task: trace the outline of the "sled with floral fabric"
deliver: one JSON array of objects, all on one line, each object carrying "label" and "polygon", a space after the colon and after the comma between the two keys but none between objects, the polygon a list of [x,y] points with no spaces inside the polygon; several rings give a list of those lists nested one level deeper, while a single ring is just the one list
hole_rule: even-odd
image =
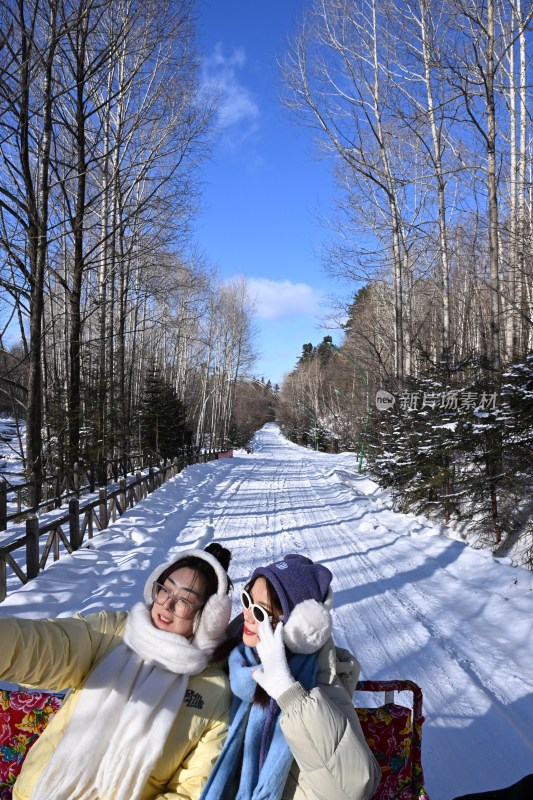
[{"label": "sled with floral fabric", "polygon": [[[356,692],[385,692],[385,703],[377,708],[356,708],[365,737],[382,770],[382,779],[373,800],[429,800],[425,790],[421,759],[422,693],[419,687],[410,681],[360,681],[357,685]],[[63,699],[63,695],[47,692],[30,690],[24,691],[0,690],[0,800],[11,800],[13,787],[27,753],[44,729],[48,721],[59,708]],[[413,692],[412,708],[394,703],[394,692]]]},{"label": "sled with floral fabric", "polygon": [[0,800],[11,800],[13,786],[19,773],[26,755],[46,726],[50,718],[59,708],[63,699],[63,695],[47,692],[30,690],[24,691],[0,690]]},{"label": "sled with floral fabric", "polygon": [[[382,771],[382,778],[373,800],[430,800],[425,790],[421,756],[421,738],[423,718],[422,711],[422,691],[414,682],[406,680],[385,680],[381,681],[358,681],[356,692],[376,692],[385,693],[384,705],[372,708],[356,708],[364,735]],[[394,702],[394,692],[412,692],[412,706],[408,707]]]}]

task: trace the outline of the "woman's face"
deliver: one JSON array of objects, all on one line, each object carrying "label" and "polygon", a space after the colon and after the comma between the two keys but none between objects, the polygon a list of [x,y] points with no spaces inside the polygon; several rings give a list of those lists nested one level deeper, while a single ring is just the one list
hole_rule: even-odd
[{"label": "woman's face", "polygon": [[178,634],[187,638],[192,637],[194,622],[197,614],[203,607],[205,603],[205,579],[195,570],[188,567],[177,567],[165,580],[151,608],[151,619],[156,628]]},{"label": "woman's face", "polygon": [[[254,582],[249,592],[254,604],[261,606],[269,617],[272,617],[271,624],[275,625],[278,617],[275,610],[271,608],[268,592],[266,579],[260,575]],[[243,610],[244,617],[243,638],[243,642],[246,646],[255,647],[260,639],[258,633],[260,624],[255,618],[250,607]]]}]

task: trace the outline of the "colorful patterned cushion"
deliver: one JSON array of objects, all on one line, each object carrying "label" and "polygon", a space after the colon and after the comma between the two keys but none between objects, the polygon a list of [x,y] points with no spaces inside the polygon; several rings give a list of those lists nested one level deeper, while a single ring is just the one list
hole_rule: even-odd
[{"label": "colorful patterned cushion", "polygon": [[382,770],[382,777],[376,797],[382,800],[412,800],[413,761],[412,756],[412,726],[410,709],[396,704],[388,704],[372,709],[360,708],[356,709],[367,742]]},{"label": "colorful patterned cushion", "polygon": [[63,696],[46,692],[30,691],[16,691],[0,690],[0,800],[10,800],[13,786],[22,766],[23,761],[27,753],[45,727],[50,718],[60,707]]},{"label": "colorful patterned cushion", "polygon": [[[422,712],[422,690],[410,680],[379,680],[375,681],[358,681],[356,692],[385,692],[385,704],[377,708],[356,708],[366,740],[381,768],[382,778],[373,800],[429,800],[424,787],[424,778],[421,759],[421,738],[424,719]],[[393,703],[394,692],[411,692],[413,699],[412,708]]]}]

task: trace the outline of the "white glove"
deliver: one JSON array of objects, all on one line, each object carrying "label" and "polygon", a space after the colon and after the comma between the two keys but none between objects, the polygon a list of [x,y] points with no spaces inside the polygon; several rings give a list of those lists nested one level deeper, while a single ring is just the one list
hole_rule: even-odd
[{"label": "white glove", "polygon": [[283,639],[283,623],[279,622],[274,632],[269,620],[265,619],[259,626],[259,639],[256,648],[263,670],[257,669],[252,671],[252,678],[275,700],[296,682],[290,671],[287,661]]}]

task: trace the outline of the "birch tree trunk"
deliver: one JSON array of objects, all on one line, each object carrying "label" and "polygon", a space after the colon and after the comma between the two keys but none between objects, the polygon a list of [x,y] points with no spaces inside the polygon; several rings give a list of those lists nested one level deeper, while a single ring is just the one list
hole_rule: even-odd
[{"label": "birch tree trunk", "polygon": [[517,0],[514,7],[518,25],[519,57],[519,81],[518,94],[519,116],[519,130],[517,196],[517,211],[516,234],[517,239],[516,260],[514,271],[516,290],[514,296],[516,307],[515,319],[516,323],[513,327],[513,357],[515,358],[527,352],[530,344],[531,316],[527,307],[527,288],[531,280],[531,271],[527,269],[526,260],[528,233],[528,225],[526,205],[526,198],[528,191],[526,175],[528,159],[527,138],[528,120],[529,114],[527,104],[527,53],[526,30],[531,17],[531,11],[523,18],[521,0]]},{"label": "birch tree trunk", "polygon": [[432,51],[430,34],[431,22],[431,9],[429,0],[419,0],[420,10],[420,26],[428,113],[431,131],[432,148],[432,160],[436,178],[437,188],[439,239],[439,253],[442,301],[442,349],[448,364],[452,352],[450,324],[450,293],[447,222],[445,184],[443,165],[443,145],[441,131],[438,126],[434,99],[433,95],[432,66],[435,62],[434,55]]},{"label": "birch tree trunk", "polygon": [[487,151],[487,180],[489,200],[489,260],[490,268],[491,342],[491,365],[495,375],[499,376],[501,369],[501,352],[500,331],[501,327],[500,296],[499,232],[498,197],[497,191],[496,138],[497,134],[496,119],[494,82],[495,78],[495,13],[494,0],[487,0],[487,31],[486,70],[484,78],[486,101],[487,133],[486,137]]},{"label": "birch tree trunk", "polygon": [[[20,100],[19,111],[21,168],[28,214],[28,256],[31,278],[28,393],[27,416],[27,435],[26,439],[28,479],[32,481],[32,494],[30,504],[36,507],[41,497],[43,470],[42,443],[42,326],[44,307],[44,287],[48,246],[48,219],[50,188],[50,155],[52,136],[52,116],[54,100],[52,80],[54,59],[58,43],[58,14],[57,3],[53,0],[45,8],[49,13],[46,47],[42,55],[42,62],[32,61],[35,44],[26,25],[24,0],[18,0],[20,47]],[[38,155],[40,167],[35,184],[31,165],[30,119],[35,116],[31,101],[31,84],[38,79],[39,67],[43,72],[42,95],[42,124],[41,143]]]},{"label": "birch tree trunk", "polygon": [[75,82],[75,135],[76,169],[75,210],[72,226],[74,243],[72,282],[70,296],[70,338],[69,358],[70,374],[68,400],[69,442],[69,462],[71,469],[79,460],[80,428],[80,384],[81,370],[80,359],[82,332],[81,307],[81,293],[85,270],[84,241],[84,224],[86,205],[87,164],[86,160],[85,111],[86,98],[85,93],[87,41],[91,3],[84,0],[78,5],[75,35],[71,40],[74,46]]}]

